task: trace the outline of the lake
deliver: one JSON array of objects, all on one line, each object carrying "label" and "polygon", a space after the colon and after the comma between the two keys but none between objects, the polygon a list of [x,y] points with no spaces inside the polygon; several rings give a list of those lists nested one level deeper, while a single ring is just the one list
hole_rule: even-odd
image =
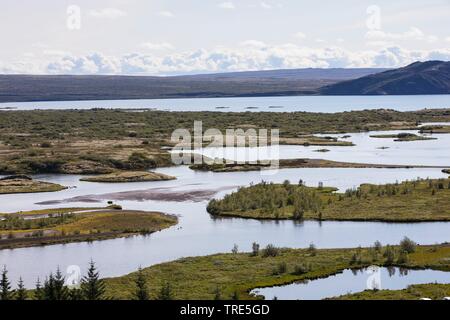
[{"label": "lake", "polygon": [[80,109],[103,108],[134,109],[152,109],[172,111],[210,111],[233,112],[292,112],[299,111],[332,113],[345,111],[383,108],[401,111],[410,111],[428,108],[450,108],[450,95],[416,95],[412,96],[299,96],[277,97],[248,97],[226,98],[202,98],[180,99],[158,99],[136,100],[111,100],[77,101],[33,102],[0,103],[0,108],[16,108],[20,110],[51,109]]},{"label": "lake", "polygon": [[[288,169],[259,172],[243,172],[225,173],[195,172],[184,166],[157,169],[156,171],[178,177],[173,181],[115,184],[80,182],[78,175],[37,175],[36,179],[62,184],[71,188],[55,193],[0,195],[1,212],[10,212],[57,207],[93,206],[89,199],[100,201],[94,206],[103,205],[122,192],[162,193],[167,196],[195,191],[207,191],[211,195],[205,198],[182,201],[168,200],[163,198],[143,201],[133,198],[115,201],[127,209],[158,211],[179,215],[179,225],[149,236],[141,236],[88,243],[77,243],[0,251],[0,265],[7,265],[14,284],[21,275],[27,287],[32,287],[38,277],[42,279],[59,266],[64,272],[69,265],[79,265],[84,272],[91,258],[95,261],[103,277],[120,276],[137,270],[140,265],[144,267],[185,257],[229,252],[236,243],[241,251],[250,251],[252,243],[256,241],[264,246],[270,243],[281,247],[304,248],[313,243],[319,248],[345,248],[371,245],[378,240],[385,244],[397,244],[405,235],[421,244],[431,244],[449,241],[450,222],[420,223],[388,223],[372,222],[260,221],[231,218],[219,219],[210,216],[205,210],[209,199],[222,197],[240,187],[265,180],[280,183],[287,179],[295,183],[301,179],[309,186],[317,186],[320,182],[343,190],[356,187],[363,183],[381,184],[420,178],[439,178],[448,177],[438,168],[391,169],[339,169],[331,168],[309,169]],[[434,135],[438,140],[407,142],[395,142],[391,139],[372,139],[369,133],[350,134],[347,140],[356,143],[355,147],[327,147],[328,153],[313,152],[320,147],[280,146],[279,153],[272,153],[271,158],[323,158],[332,160],[371,163],[426,165],[442,167],[450,165],[450,135]],[[231,158],[241,159],[245,153],[267,160],[260,150],[241,149],[220,149]],[[210,155],[218,150],[202,149],[202,153]]]}]

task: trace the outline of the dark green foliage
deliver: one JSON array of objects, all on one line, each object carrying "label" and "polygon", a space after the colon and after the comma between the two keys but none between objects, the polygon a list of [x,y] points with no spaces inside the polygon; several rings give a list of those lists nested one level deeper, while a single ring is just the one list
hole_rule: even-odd
[{"label": "dark green foliage", "polygon": [[135,282],[136,288],[136,290],[134,295],[134,299],[143,301],[144,300],[149,300],[150,298],[148,290],[147,282],[142,270],[142,268],[139,268]]},{"label": "dark green foliage", "polygon": [[101,279],[93,261],[90,261],[89,267],[87,275],[83,277],[81,285],[81,289],[83,293],[83,297],[87,300],[100,300],[104,299],[105,287],[104,281]]},{"label": "dark green foliage", "polygon": [[44,288],[43,290],[39,277],[38,279],[35,287],[34,296],[35,300],[43,300],[45,299],[45,295]]},{"label": "dark green foliage", "polygon": [[384,262],[388,265],[392,265],[394,263],[395,259],[395,249],[390,246],[386,246],[385,250],[383,254],[383,256],[386,260],[386,262]]},{"label": "dark green foliage", "polygon": [[11,288],[11,284],[8,278],[8,272],[6,268],[6,266],[4,266],[1,274],[0,285],[0,300],[11,300],[13,297],[13,292]]},{"label": "dark green foliage", "polygon": [[407,253],[414,253],[416,249],[416,243],[407,237],[404,237],[402,241],[400,243],[401,251],[403,251]]},{"label": "dark green foliage", "polygon": [[174,300],[171,284],[169,282],[165,282],[161,288],[161,289],[157,298],[159,300]]},{"label": "dark green foliage", "polygon": [[260,249],[260,245],[259,244],[255,242],[255,243],[252,244],[252,254],[250,255],[254,256],[258,256],[259,254]]},{"label": "dark green foliage", "polygon": [[221,201],[213,200],[208,204],[207,210],[210,214],[218,214],[221,212],[236,212],[252,210],[259,210],[270,213],[276,212],[281,208],[288,206],[294,206],[294,218],[298,220],[303,219],[305,211],[319,212],[323,205],[322,201],[315,190],[301,186],[295,186],[291,185],[286,182],[282,185],[277,185],[273,183],[262,182],[262,183],[245,188],[240,188],[237,192],[227,195]]},{"label": "dark green foliage", "polygon": [[264,258],[271,257],[275,257],[279,255],[280,251],[280,249],[271,244],[269,244],[263,251],[262,255]]},{"label": "dark green foliage", "polygon": [[24,284],[22,278],[19,278],[17,289],[15,293],[15,299],[18,300],[22,301],[27,300],[28,296],[27,290],[25,289]]}]

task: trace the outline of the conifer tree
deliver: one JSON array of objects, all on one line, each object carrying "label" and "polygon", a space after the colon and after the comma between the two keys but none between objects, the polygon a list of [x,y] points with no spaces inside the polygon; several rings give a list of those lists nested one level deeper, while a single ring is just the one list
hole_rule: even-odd
[{"label": "conifer tree", "polygon": [[136,291],[134,295],[136,300],[148,300],[150,299],[146,279],[144,275],[141,266],[138,271],[137,276],[135,281],[136,287]]},{"label": "conifer tree", "polygon": [[173,300],[172,288],[169,282],[166,282],[161,289],[159,294],[158,296],[158,300]]},{"label": "conifer tree", "polygon": [[6,266],[5,265],[2,271],[0,282],[0,300],[11,300],[13,296],[13,292],[11,288],[11,284],[7,276],[8,272],[6,268]]},{"label": "conifer tree", "polygon": [[18,286],[16,292],[15,291],[15,296],[16,300],[18,300],[22,301],[27,300],[28,296],[28,295],[23,282],[23,280],[20,276],[18,283]]},{"label": "conifer tree", "polygon": [[54,288],[55,300],[68,300],[69,298],[69,291],[67,287],[65,285],[65,279],[60,270],[59,267],[58,267],[54,277]]},{"label": "conifer tree", "polygon": [[36,284],[34,294],[35,299],[38,300],[44,300],[44,289],[43,289],[39,278],[38,277]]},{"label": "conifer tree", "polygon": [[83,277],[81,285],[81,289],[83,294],[84,299],[89,300],[101,300],[104,298],[105,290],[105,286],[104,281],[100,279],[99,273],[97,270],[93,261],[91,261],[89,267],[87,276]]}]

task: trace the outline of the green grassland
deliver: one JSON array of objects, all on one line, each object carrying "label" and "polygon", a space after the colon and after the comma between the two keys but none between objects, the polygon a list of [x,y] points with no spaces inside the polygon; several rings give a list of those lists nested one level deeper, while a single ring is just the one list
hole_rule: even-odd
[{"label": "green grassland", "polygon": [[[151,296],[154,299],[165,283],[170,282],[174,299],[203,300],[213,300],[218,292],[223,300],[239,297],[239,299],[254,299],[259,298],[248,294],[253,289],[288,284],[303,280],[310,280],[329,276],[350,268],[358,269],[372,265],[387,266],[401,266],[407,268],[422,269],[427,268],[445,271],[450,271],[450,245],[438,245],[434,246],[420,246],[408,254],[404,253],[400,247],[341,249],[320,250],[312,249],[280,249],[274,248],[261,250],[254,254],[246,253],[220,254],[204,257],[186,258],[171,262],[153,266],[142,271],[147,281]],[[133,299],[137,272],[117,278],[106,279],[107,295],[116,299]],[[417,299],[416,295],[405,298]],[[387,250],[393,254],[386,254]]]},{"label": "green grassland", "polygon": [[226,196],[220,200],[212,200],[208,206],[208,212],[217,216],[228,216],[257,219],[291,219],[300,220],[304,219],[329,220],[375,221],[398,222],[450,221],[450,179],[427,180],[429,179],[384,185],[375,185],[365,184],[356,189],[348,190],[344,193],[335,193],[336,189],[324,187],[311,188],[300,185],[293,185],[286,181],[283,185],[267,183],[263,183],[245,188],[241,188],[236,192]]},{"label": "green grassland", "polygon": [[[333,133],[358,132],[371,130],[414,129],[421,122],[437,122],[450,121],[450,110],[446,109],[409,112],[398,112],[390,110],[356,111],[331,114],[303,112],[289,113],[277,113],[263,112],[259,113],[181,112],[144,111],[93,109],[95,110],[73,110],[1,111],[0,124],[0,174],[31,173],[106,174],[119,170],[136,171],[171,165],[170,154],[160,148],[174,146],[170,138],[173,130],[185,128],[192,132],[194,121],[202,121],[204,130],[214,128],[224,131],[228,129],[279,129],[282,143],[312,143],[304,140],[306,135],[312,135],[318,133]],[[320,145],[343,143],[332,141],[316,141]]]},{"label": "green grassland", "polygon": [[0,249],[36,246],[62,243],[99,240],[123,237],[138,234],[149,234],[175,225],[178,221],[176,217],[155,212],[120,210],[107,208],[103,209],[73,208],[69,209],[52,209],[17,213],[13,214],[3,214],[0,223]]},{"label": "green grassland", "polygon": [[419,300],[425,298],[435,300],[441,300],[447,297],[450,297],[450,284],[423,284],[421,285],[413,285],[403,290],[389,290],[369,291],[365,291],[360,293],[352,294],[334,298],[338,300]]}]

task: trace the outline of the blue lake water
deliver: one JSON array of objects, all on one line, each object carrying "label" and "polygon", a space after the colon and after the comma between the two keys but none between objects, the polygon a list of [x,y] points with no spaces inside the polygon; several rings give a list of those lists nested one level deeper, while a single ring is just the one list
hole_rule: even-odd
[{"label": "blue lake water", "polygon": [[74,101],[39,102],[24,102],[4,103],[0,104],[0,108],[16,108],[20,110],[47,109],[75,109],[110,108],[131,109],[136,108],[166,110],[171,111],[211,111],[234,112],[290,112],[301,111],[330,113],[357,110],[386,108],[401,111],[408,111],[429,108],[450,108],[450,95],[416,95],[414,96],[300,96],[278,97],[248,97],[226,98],[202,98],[180,99],[112,100]]}]

